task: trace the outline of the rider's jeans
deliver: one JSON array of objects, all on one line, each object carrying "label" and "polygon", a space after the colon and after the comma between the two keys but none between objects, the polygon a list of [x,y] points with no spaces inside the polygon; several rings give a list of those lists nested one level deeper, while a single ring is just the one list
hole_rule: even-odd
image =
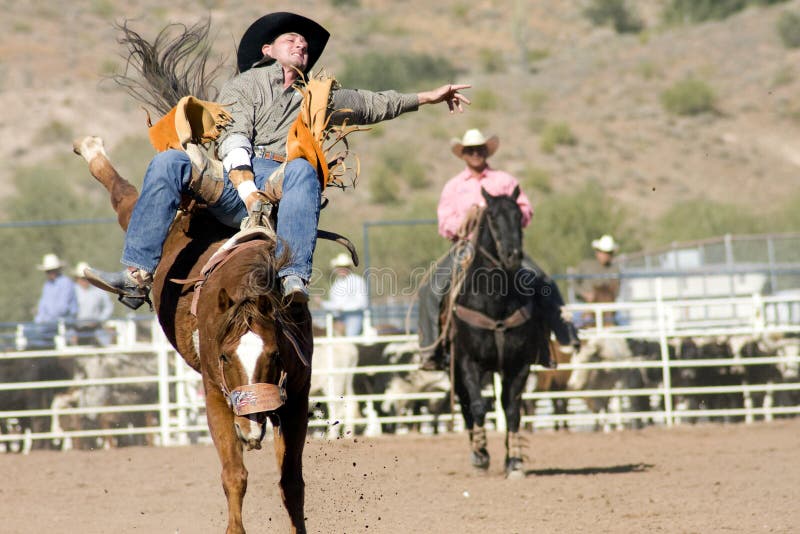
[{"label": "rider's jeans", "polygon": [[[121,263],[153,273],[161,257],[162,246],[180,203],[182,193],[187,193],[192,170],[190,161],[185,152],[174,150],[167,150],[156,155],[151,161],[146,172],[140,194],[134,208],[126,235]],[[314,168],[305,159],[297,159],[287,163],[283,187],[283,194],[278,215],[277,233],[279,238],[277,255],[286,247],[292,251],[291,261],[279,272],[279,276],[295,274],[306,280],[310,278],[312,257],[316,242],[316,234],[320,208],[320,185]],[[237,192],[229,180],[226,172],[224,189],[218,202],[208,210],[223,224],[236,228],[247,214],[246,209]],[[256,186],[262,188],[267,178],[281,164],[272,160],[254,157],[253,162]]]},{"label": "rider's jeans", "polygon": [[452,251],[442,258],[432,271],[426,284],[422,285],[418,291],[419,302],[418,319],[418,326],[419,346],[425,355],[434,351],[434,345],[440,334],[439,317],[444,296],[449,292],[455,260]]}]

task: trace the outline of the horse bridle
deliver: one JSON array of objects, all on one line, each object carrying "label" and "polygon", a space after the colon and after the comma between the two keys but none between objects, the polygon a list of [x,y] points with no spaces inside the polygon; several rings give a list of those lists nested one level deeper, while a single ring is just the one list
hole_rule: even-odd
[{"label": "horse bridle", "polygon": [[[499,256],[501,250],[501,243],[498,236],[498,232],[495,226],[493,218],[488,214],[488,210],[484,209],[482,213],[481,219],[486,221],[486,222],[496,250]],[[477,229],[476,231],[476,247],[480,253],[497,268],[509,269],[510,267],[484,247],[478,244],[477,243]],[[480,221],[477,228],[480,229]]]}]

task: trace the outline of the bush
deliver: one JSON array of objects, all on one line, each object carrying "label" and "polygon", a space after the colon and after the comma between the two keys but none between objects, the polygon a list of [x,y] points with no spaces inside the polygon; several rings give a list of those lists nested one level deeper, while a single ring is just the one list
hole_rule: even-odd
[{"label": "bush", "polygon": [[492,49],[484,48],[479,51],[479,62],[486,73],[498,73],[505,72],[506,68],[506,65],[504,57],[498,50]]},{"label": "bush", "polygon": [[800,47],[800,13],[787,11],[781,14],[776,23],[777,31],[785,48],[796,48]]},{"label": "bush", "polygon": [[[375,174],[380,180],[392,180],[399,183],[405,183],[412,189],[422,189],[428,185],[428,181],[424,167],[416,160],[413,153],[409,153],[408,149],[398,145],[395,145],[382,151],[379,156],[381,164]],[[393,193],[397,193],[396,187]]]},{"label": "bush", "polygon": [[690,78],[679,82],[661,93],[661,102],[664,108],[669,112],[678,115],[695,115],[706,112],[713,111],[716,97],[710,86],[701,80]]},{"label": "bush", "polygon": [[525,233],[525,250],[550,273],[563,273],[567,267],[576,265],[583,259],[591,255],[591,241],[606,233],[610,233],[626,245],[628,249],[634,248],[632,235],[623,228],[623,222],[626,218],[625,214],[597,181],[590,181],[576,192],[568,194],[562,193],[552,195],[535,202],[536,207],[532,221]]},{"label": "bush", "polygon": [[592,0],[589,6],[584,10],[584,14],[593,24],[598,26],[610,24],[613,26],[617,33],[636,33],[642,30],[644,26],[643,22],[627,3],[627,0]]},{"label": "bush", "polygon": [[534,190],[544,193],[549,193],[552,191],[551,178],[549,174],[546,170],[528,165],[520,174],[522,185],[522,189],[527,192]]},{"label": "bush", "polygon": [[656,244],[665,244],[674,241],[685,241],[723,235],[727,233],[756,233],[762,230],[759,220],[751,213],[739,206],[719,203],[707,200],[697,199],[678,203],[660,218],[654,226],[652,238]]},{"label": "bush", "polygon": [[546,153],[553,153],[555,149],[558,145],[573,145],[577,144],[577,139],[569,127],[566,123],[547,123],[541,133],[540,146],[541,150]]},{"label": "bush", "polygon": [[472,103],[470,107],[480,111],[489,111],[497,109],[500,103],[500,101],[495,93],[490,89],[477,89],[470,99]]},{"label": "bush", "polygon": [[692,23],[697,23],[709,20],[718,20],[723,19],[745,8],[749,0],[672,0],[666,7],[662,15],[665,22],[669,24]]},{"label": "bush", "polygon": [[457,73],[457,69],[444,57],[436,57],[426,54],[420,54],[400,52],[384,54],[375,52],[370,52],[361,56],[347,56],[343,59],[345,64],[340,79],[345,87],[361,88],[376,91],[394,89],[400,91],[417,90],[420,86],[424,86],[429,83],[442,84],[453,81]]}]

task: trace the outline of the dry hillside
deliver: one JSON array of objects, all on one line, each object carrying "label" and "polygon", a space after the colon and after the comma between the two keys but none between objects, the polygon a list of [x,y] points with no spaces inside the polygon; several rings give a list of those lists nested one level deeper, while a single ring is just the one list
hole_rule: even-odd
[{"label": "dry hillside", "polygon": [[[333,39],[319,63],[334,73],[343,68],[343,57],[369,50],[411,50],[446,57],[462,70],[457,80],[475,85],[469,93],[482,101],[462,116],[449,117],[444,105],[387,123],[353,141],[363,165],[362,187],[347,195],[337,192],[326,216],[337,225],[342,215],[359,220],[408,215],[407,204],[389,209],[370,203],[366,183],[386,147],[399,146],[428,169],[429,186],[423,190],[407,191],[408,198],[430,204],[445,180],[461,168],[448,149],[448,139],[475,125],[501,136],[501,148],[492,163],[519,174],[534,167],[548,172],[555,191],[567,191],[592,178],[599,180],[611,196],[645,221],[657,216],[677,202],[698,197],[767,209],[797,190],[800,180],[800,125],[788,117],[797,107],[799,51],[786,51],[775,32],[775,20],[784,9],[800,9],[800,0],[767,8],[752,8],[723,21],[666,29],[658,28],[659,0],[634,2],[651,29],[641,35],[618,35],[610,29],[592,27],[581,14],[582,2],[557,0],[488,0],[431,2],[420,0],[359,0],[360,7],[334,8],[334,0],[270,1],[269,10],[287,9],[310,15],[332,30]],[[104,137],[111,152],[132,136],[144,136],[144,114],[135,102],[102,77],[122,67],[113,21],[128,17],[139,32],[151,37],[168,21],[192,22],[211,14],[218,52],[232,59],[235,43],[247,25],[266,9],[266,4],[217,0],[159,2],[154,0],[69,0],[65,2],[0,0],[3,16],[0,20],[0,149],[0,195],[9,194],[9,179],[17,166],[33,164],[69,150],[72,136],[94,134]],[[659,94],[672,83],[691,75],[704,79],[718,94],[718,113],[686,118],[672,118],[660,107]],[[540,150],[538,126],[545,122],[566,122],[578,141],[548,154]],[[533,58],[525,66],[521,60],[523,46]],[[494,73],[483,67],[489,60],[500,66]]]}]

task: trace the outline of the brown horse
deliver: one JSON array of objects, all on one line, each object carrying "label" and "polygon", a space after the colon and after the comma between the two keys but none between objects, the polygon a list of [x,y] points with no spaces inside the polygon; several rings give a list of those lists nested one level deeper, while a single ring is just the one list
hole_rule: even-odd
[{"label": "brown horse", "polygon": [[[228,505],[228,534],[243,533],[242,506],[247,484],[247,472],[243,459],[243,449],[260,449],[268,417],[274,427],[274,447],[279,468],[282,498],[291,520],[292,532],[305,532],[302,456],[308,421],[308,402],[313,344],[310,314],[306,305],[282,305],[277,273],[285,258],[274,258],[274,239],[246,241],[205,276],[200,271],[233,232],[201,209],[192,213],[180,213],[171,227],[153,283],[153,299],[159,322],[170,342],[192,368],[201,373],[205,389],[208,425],[222,465],[222,482]],[[88,137],[75,142],[73,149],[87,160],[92,175],[106,187],[122,228],[126,228],[138,194],[135,188],[117,173],[107,156],[100,138]],[[203,279],[202,291],[186,281]],[[256,404],[248,409],[248,402]]]}]

